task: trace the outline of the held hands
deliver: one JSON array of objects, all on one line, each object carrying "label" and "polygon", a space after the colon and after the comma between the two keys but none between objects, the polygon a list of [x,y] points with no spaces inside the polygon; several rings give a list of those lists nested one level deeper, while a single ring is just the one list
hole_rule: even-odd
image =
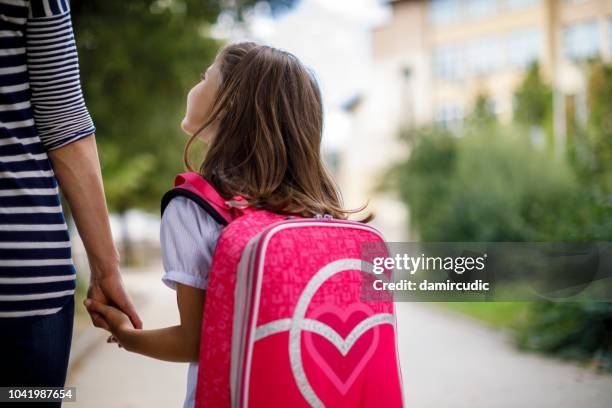
[{"label": "held hands", "polygon": [[[115,305],[122,311],[128,315],[133,327],[138,329],[142,329],[142,322],[129,296],[126,292],[120,274],[117,272],[106,275],[102,275],[97,273],[92,273],[90,284],[87,294],[87,298],[105,305]],[[108,330],[111,329],[100,313],[88,309],[93,325]]]},{"label": "held hands", "polygon": [[112,306],[106,305],[95,300],[89,299],[85,299],[83,303],[90,314],[98,314],[103,319],[106,324],[103,328],[112,333],[107,340],[108,343],[118,343],[118,347],[124,347],[123,341],[127,332],[134,329],[134,326],[131,321],[129,316],[117,308]]}]

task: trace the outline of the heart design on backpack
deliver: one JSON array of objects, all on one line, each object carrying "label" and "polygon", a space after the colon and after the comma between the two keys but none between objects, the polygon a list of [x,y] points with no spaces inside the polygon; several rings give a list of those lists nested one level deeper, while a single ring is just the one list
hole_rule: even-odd
[{"label": "heart design on backpack", "polygon": [[364,331],[362,323],[375,313],[368,306],[362,303],[355,303],[344,309],[328,304],[321,305],[310,314],[310,319],[320,322],[328,330],[304,331],[304,348],[342,395],[346,394],[374,354],[378,345],[379,337],[379,328],[375,326]]}]

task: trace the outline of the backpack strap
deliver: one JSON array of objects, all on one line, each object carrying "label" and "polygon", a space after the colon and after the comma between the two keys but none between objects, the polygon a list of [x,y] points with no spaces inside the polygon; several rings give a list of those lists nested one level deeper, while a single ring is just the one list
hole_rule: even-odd
[{"label": "backpack strap", "polygon": [[[161,207],[161,211],[162,215],[168,204],[174,197],[181,196],[187,197],[195,202],[212,217],[215,221],[224,226],[227,225],[236,218],[251,209],[250,208],[242,209],[229,205],[225,199],[221,196],[209,182],[200,175],[194,172],[181,173],[177,175],[174,182],[174,188],[166,193],[162,198]],[[240,196],[236,196],[232,199],[239,202],[245,199]]]}]

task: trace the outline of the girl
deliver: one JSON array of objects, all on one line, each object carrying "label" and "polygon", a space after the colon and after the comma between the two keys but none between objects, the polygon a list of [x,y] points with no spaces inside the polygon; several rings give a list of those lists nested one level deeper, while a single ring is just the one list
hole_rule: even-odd
[{"label": "girl", "polygon": [[[321,161],[320,149],[323,122],[320,90],[312,74],[292,54],[267,46],[246,42],[226,46],[188,94],[185,118],[182,123],[183,130],[192,135],[185,149],[184,160],[187,168],[193,171],[188,159],[190,148],[198,137],[210,145],[199,171],[226,200],[240,194],[250,205],[276,212],[311,217],[317,214],[330,214],[335,218],[346,219],[348,214],[363,210],[365,206],[354,210],[342,210],[339,192]],[[181,324],[177,326],[153,330],[135,329],[127,316],[114,307],[88,300],[84,303],[89,310],[103,315],[112,334],[110,339],[127,350],[163,360],[179,362],[190,362],[185,407],[193,407],[197,375],[201,324],[209,269],[221,226],[196,204],[185,197],[175,197],[167,207],[161,221],[161,246],[165,272],[162,281],[176,291]],[[361,222],[369,222],[371,214]]]}]

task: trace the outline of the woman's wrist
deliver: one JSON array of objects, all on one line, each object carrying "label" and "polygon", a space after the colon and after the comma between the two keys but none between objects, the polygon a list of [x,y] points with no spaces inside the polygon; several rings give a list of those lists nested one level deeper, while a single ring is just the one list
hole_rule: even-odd
[{"label": "woman's wrist", "polygon": [[92,278],[103,278],[116,275],[119,275],[120,259],[118,252],[115,250],[111,256],[107,256],[103,258],[92,255],[88,255]]}]

